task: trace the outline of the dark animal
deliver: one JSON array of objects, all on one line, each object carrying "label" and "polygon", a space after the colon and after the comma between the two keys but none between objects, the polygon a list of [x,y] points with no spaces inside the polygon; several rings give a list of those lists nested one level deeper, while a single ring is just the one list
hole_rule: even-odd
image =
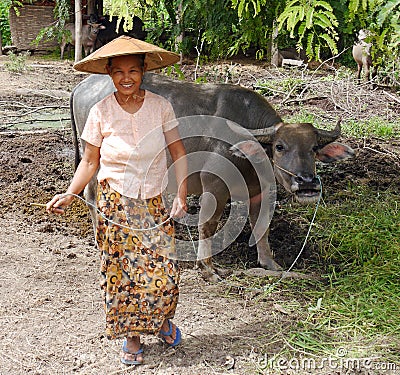
[{"label": "dark animal", "polygon": [[[308,123],[284,124],[281,118],[263,97],[255,92],[239,86],[224,84],[198,84],[176,81],[162,75],[146,73],[142,84],[143,88],[165,97],[171,102],[177,117],[184,119],[188,116],[201,116],[207,115],[225,119],[227,126],[223,133],[233,132],[232,142],[220,141],[221,137],[211,135],[218,132],[212,121],[203,129],[209,133],[202,137],[185,138],[184,142],[188,156],[199,151],[207,152],[207,157],[198,162],[197,173],[190,176],[188,184],[189,194],[203,194],[200,209],[198,261],[204,277],[209,280],[219,280],[224,271],[215,268],[211,260],[212,252],[210,238],[216,231],[217,225],[227,201],[231,198],[230,193],[222,178],[225,172],[225,165],[221,162],[221,157],[234,165],[241,172],[247,188],[250,221],[253,235],[257,244],[259,265],[274,270],[281,268],[274,260],[268,242],[269,211],[268,205],[263,204],[263,187],[272,181],[263,182],[264,177],[256,167],[257,162],[251,163],[251,158],[269,160],[273,163],[275,178],[301,203],[312,203],[318,199],[321,188],[319,180],[315,173],[315,161],[319,160],[329,163],[352,156],[354,150],[343,144],[334,142],[340,135],[340,125],[331,131],[321,130]],[[111,79],[104,75],[92,75],[76,86],[71,94],[71,111],[76,157],[79,161],[80,147],[78,139],[83,129],[90,107],[114,90]],[[93,180],[86,189],[85,196],[88,200],[94,201],[97,181]],[[240,125],[239,132],[230,126],[231,121]],[[209,205],[213,205],[215,211],[210,214],[208,209]],[[208,217],[203,223],[201,217]]]},{"label": "dark animal", "polygon": [[126,35],[141,40],[145,40],[147,34],[144,28],[144,23],[139,17],[135,16],[132,18],[133,26],[131,30],[125,31],[123,27],[125,21],[122,17],[117,30],[118,16],[113,16],[110,21],[110,16],[105,16],[100,18],[102,24],[105,28],[99,31],[96,41],[96,49],[97,49],[106,44],[112,40],[122,35]]},{"label": "dark animal", "polygon": [[[85,56],[86,56],[93,52],[95,47],[96,39],[98,35],[99,31],[105,28],[101,23],[93,23],[89,21],[88,23],[82,26],[82,46],[84,50]],[[61,59],[65,58],[64,57],[64,52],[67,45],[71,44],[75,45],[75,25],[71,23],[65,25],[65,29],[71,33],[71,42],[69,42],[67,37],[64,37],[60,45],[61,55]]]},{"label": "dark animal", "polygon": [[[372,44],[365,41],[370,35],[370,32],[366,30],[360,30],[358,36],[358,42],[353,46],[352,53],[353,57],[356,62],[358,66],[357,75],[357,79],[360,80],[361,76],[362,69],[364,69],[364,78],[365,82],[369,82],[371,78],[375,77],[377,72],[375,67],[373,66],[371,54],[371,50]],[[372,74],[370,74],[370,70],[372,67]]]},{"label": "dark animal", "polygon": [[300,54],[295,48],[286,48],[282,49],[276,50],[271,59],[271,63],[277,67],[282,67],[283,63],[283,61],[288,59],[291,60],[295,60],[305,62],[307,62],[307,57],[305,54],[304,50],[300,50]]}]

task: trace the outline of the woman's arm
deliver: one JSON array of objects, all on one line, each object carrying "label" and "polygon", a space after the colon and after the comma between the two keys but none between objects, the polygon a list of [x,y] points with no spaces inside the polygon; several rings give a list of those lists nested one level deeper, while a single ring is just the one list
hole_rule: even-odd
[{"label": "woman's arm", "polygon": [[[65,194],[79,194],[89,182],[94,175],[98,168],[100,160],[100,148],[90,144],[86,143],[84,154],[81,161]],[[56,194],[52,200],[47,203],[46,208],[49,213],[62,214],[64,211],[64,207],[68,206],[73,201],[74,197],[73,195]]]},{"label": "woman's arm", "polygon": [[164,133],[169,152],[170,152],[173,163],[174,162],[178,191],[173,203],[170,215],[173,217],[181,217],[186,214],[187,206],[186,200],[187,196],[187,168],[186,151],[182,141],[179,135],[178,129],[176,127]]}]

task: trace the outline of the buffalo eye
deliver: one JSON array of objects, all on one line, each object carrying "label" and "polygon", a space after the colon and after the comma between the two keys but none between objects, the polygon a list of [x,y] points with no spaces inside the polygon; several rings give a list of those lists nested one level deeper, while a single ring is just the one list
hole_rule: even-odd
[{"label": "buffalo eye", "polygon": [[275,150],[278,152],[280,152],[284,151],[284,146],[280,144],[278,144],[275,146]]}]

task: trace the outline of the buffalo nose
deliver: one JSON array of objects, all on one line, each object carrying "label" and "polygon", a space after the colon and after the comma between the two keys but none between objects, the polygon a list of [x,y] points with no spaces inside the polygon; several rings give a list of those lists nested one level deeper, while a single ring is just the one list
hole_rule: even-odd
[{"label": "buffalo nose", "polygon": [[309,183],[317,183],[318,181],[313,174],[309,174],[303,173],[305,174],[299,174],[295,177],[295,181],[300,184]]}]

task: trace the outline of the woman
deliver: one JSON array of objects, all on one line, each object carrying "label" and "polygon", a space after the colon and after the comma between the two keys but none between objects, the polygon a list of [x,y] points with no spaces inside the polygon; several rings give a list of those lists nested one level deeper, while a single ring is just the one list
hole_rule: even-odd
[{"label": "woman", "polygon": [[178,300],[179,271],[177,261],[170,257],[174,252],[173,225],[167,214],[160,195],[165,187],[166,163],[165,144],[175,164],[175,173],[179,189],[171,208],[170,217],[180,217],[185,214],[187,189],[185,180],[187,172],[185,150],[177,129],[175,117],[171,104],[167,100],[140,87],[145,70],[158,68],[177,61],[177,55],[147,43],[123,36],[107,44],[74,66],[78,70],[95,73],[107,73],[112,78],[116,91],[99,102],[91,109],[81,137],[86,143],[83,157],[65,194],[55,196],[47,205],[48,212],[61,214],[74,198],[73,194],[79,194],[95,174],[99,167],[97,206],[104,216],[98,215],[96,240],[101,253],[101,287],[103,292],[106,317],[106,334],[109,339],[124,338],[121,356],[122,363],[130,365],[143,364],[143,352],[140,341],[140,334],[158,334],[170,346],[179,345],[182,333],[172,322]]}]

